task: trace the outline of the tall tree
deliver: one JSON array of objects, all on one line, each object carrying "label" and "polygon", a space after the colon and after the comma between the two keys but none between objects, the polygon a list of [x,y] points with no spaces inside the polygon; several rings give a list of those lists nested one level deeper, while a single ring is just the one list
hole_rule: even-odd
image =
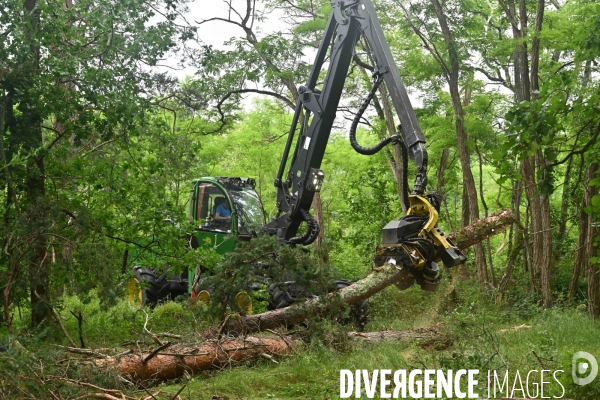
[{"label": "tall tree", "polygon": [[[140,95],[151,76],[141,65],[154,65],[174,44],[172,38],[180,31],[168,20],[177,18],[178,4],[155,2],[119,3],[107,1],[91,1],[52,3],[29,0],[18,2],[5,0],[0,2],[2,34],[3,39],[0,43],[0,89],[1,117],[0,132],[2,169],[7,178],[7,193],[3,207],[4,221],[2,240],[10,278],[27,277],[32,307],[32,325],[37,325],[48,316],[50,275],[60,273],[51,268],[62,248],[71,246],[66,231],[75,232],[69,221],[75,216],[62,191],[72,178],[65,175],[67,161],[75,161],[74,154],[84,155],[103,143],[126,138],[132,127],[141,121],[149,102]],[[161,12],[166,19],[151,24],[150,19]],[[6,301],[14,285],[10,283],[4,287]],[[187,29],[179,38],[184,41],[194,32]]]},{"label": "tall tree", "polygon": [[[447,13],[438,0],[431,0],[431,4],[438,26],[434,27],[429,19],[429,11],[426,4],[415,5],[409,9],[399,3],[411,28],[420,38],[424,47],[439,64],[444,78],[449,88],[454,117],[455,130],[457,141],[457,148],[461,165],[463,182],[461,226],[466,226],[470,223],[479,219],[479,213],[478,196],[471,167],[471,156],[468,144],[468,134],[465,129],[465,112],[463,108],[463,102],[460,92],[460,72],[466,70],[463,60],[466,54],[460,54],[455,37],[449,25]],[[481,244],[476,244],[474,248],[477,272],[480,283],[486,283],[488,279],[487,265],[484,251]],[[442,36],[443,44],[435,41],[433,37],[438,34],[438,28]]]}]

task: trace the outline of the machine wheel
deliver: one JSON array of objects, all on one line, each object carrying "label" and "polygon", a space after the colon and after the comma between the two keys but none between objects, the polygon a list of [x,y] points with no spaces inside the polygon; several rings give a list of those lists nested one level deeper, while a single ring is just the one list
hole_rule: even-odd
[{"label": "machine wheel", "polygon": [[[369,304],[368,300],[364,300],[360,302],[351,306],[349,316],[342,318],[338,318],[338,322],[343,325],[354,323],[358,331],[363,331],[368,321],[369,309]],[[334,280],[336,291],[347,287],[353,284],[353,282],[345,280]]]},{"label": "machine wheel", "polygon": [[175,300],[179,296],[184,295],[188,292],[187,281],[182,280],[178,275],[170,275],[168,280],[164,279],[159,282],[159,286],[157,294],[157,301],[166,300]]},{"label": "machine wheel", "polygon": [[273,283],[268,287],[268,291],[270,295],[269,302],[269,309],[274,310],[284,308],[289,306],[294,303],[294,299],[288,291],[283,289],[278,283]]},{"label": "machine wheel", "polygon": [[187,293],[187,280],[183,279],[181,275],[174,275],[158,274],[156,271],[138,266],[134,266],[133,271],[134,276],[129,282],[127,286],[127,297],[131,302],[143,305],[154,305],[160,301],[169,299],[172,300],[179,296]]},{"label": "machine wheel", "polygon": [[168,282],[160,278],[152,269],[143,268],[140,266],[135,266],[133,269],[134,277],[128,282],[127,289],[127,296],[128,300],[141,306],[146,305],[155,305],[161,298],[159,295],[164,286],[169,284]]}]

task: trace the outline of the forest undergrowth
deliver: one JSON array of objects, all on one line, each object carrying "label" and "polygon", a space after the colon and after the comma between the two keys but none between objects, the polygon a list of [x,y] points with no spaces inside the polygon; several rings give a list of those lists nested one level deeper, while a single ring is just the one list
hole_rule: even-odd
[{"label": "forest undergrowth", "polygon": [[[66,354],[61,346],[70,345],[64,333],[55,325],[33,331],[26,328],[29,319],[25,309],[15,321],[24,321],[11,333],[2,330],[0,344],[9,350],[0,354],[0,398],[47,398],[49,391],[62,398],[75,398],[89,392],[91,385],[124,393],[133,397],[155,394],[158,399],[176,398],[176,392],[183,399],[246,399],[291,398],[321,399],[338,398],[340,393],[340,370],[412,369],[439,369],[443,370],[478,369],[481,377],[486,377],[488,369],[502,377],[508,369],[511,381],[517,369],[525,377],[528,371],[563,370],[555,375],[561,384],[552,379],[545,386],[545,395],[578,399],[597,399],[600,395],[600,385],[575,386],[571,378],[571,358],[578,350],[600,355],[599,328],[587,315],[585,304],[563,302],[548,311],[542,308],[537,297],[515,291],[499,302],[494,292],[482,290],[474,278],[452,278],[447,276],[437,293],[423,292],[416,286],[402,292],[392,286],[371,298],[371,318],[365,331],[404,330],[441,326],[452,341],[435,344],[404,343],[391,341],[375,344],[351,341],[346,334],[352,328],[339,325],[328,319],[316,320],[291,329],[292,335],[303,340],[306,344],[291,356],[277,360],[263,359],[165,382],[131,386],[115,372],[76,362],[77,356]],[[150,340],[142,334],[145,325],[151,331],[181,335],[192,342],[201,331],[217,323],[203,306],[193,305],[187,300],[164,303],[154,308],[139,309],[123,300],[109,307],[102,304],[94,291],[87,296],[64,296],[57,309],[66,330],[74,341],[91,349],[115,348],[129,342]],[[487,394],[487,380],[480,379],[477,388],[483,399]],[[84,315],[81,327],[77,315]],[[532,380],[539,382],[539,374]]]}]

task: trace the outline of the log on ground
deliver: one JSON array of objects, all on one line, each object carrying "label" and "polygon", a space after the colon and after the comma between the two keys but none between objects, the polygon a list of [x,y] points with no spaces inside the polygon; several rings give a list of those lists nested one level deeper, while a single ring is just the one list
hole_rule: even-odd
[{"label": "log on ground", "polygon": [[403,330],[399,331],[393,330],[388,330],[376,332],[349,332],[348,335],[351,340],[377,344],[386,341],[394,341],[410,343],[416,343],[421,347],[428,349],[443,349],[449,347],[453,342],[453,337],[449,332],[444,329],[444,325],[440,323],[430,327],[410,330]]},{"label": "log on ground", "polygon": [[280,356],[289,354],[302,343],[288,338],[255,337],[248,337],[244,338],[225,338],[221,340],[211,340],[195,344],[181,344],[165,347],[159,351],[146,351],[136,354],[131,354],[120,357],[112,357],[93,361],[99,367],[109,367],[117,369],[125,379],[135,382],[172,379],[183,376],[185,372],[191,374],[206,370],[218,369],[238,364],[245,361],[262,357],[273,359]]}]

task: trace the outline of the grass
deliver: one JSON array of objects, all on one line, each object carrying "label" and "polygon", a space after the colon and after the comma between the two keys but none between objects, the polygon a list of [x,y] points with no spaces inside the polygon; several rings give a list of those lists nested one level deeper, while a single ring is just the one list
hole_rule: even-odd
[{"label": "grass", "polygon": [[[486,369],[498,370],[500,376],[504,373],[506,361],[512,380],[517,369],[524,376],[530,370],[553,370],[561,369],[566,372],[557,375],[570,398],[581,399],[597,399],[600,394],[600,384],[579,388],[571,383],[571,358],[574,352],[584,349],[592,354],[600,354],[600,344],[597,339],[599,331],[597,325],[590,322],[586,316],[562,309],[542,313],[537,317],[527,321],[532,328],[509,329],[518,325],[489,323],[486,327],[473,320],[469,322],[460,321],[455,344],[444,351],[426,350],[417,346],[391,342],[374,345],[358,344],[343,352],[320,346],[312,346],[299,354],[277,364],[262,361],[253,365],[200,374],[188,381],[186,390],[195,398],[210,398],[215,395],[235,399],[264,399],[269,398],[292,399],[330,399],[339,398],[340,370],[409,369],[480,369],[479,395],[486,394]],[[546,387],[545,395],[560,395],[562,390],[557,383]],[[174,392],[180,388],[183,382],[165,384],[163,389]],[[539,375],[535,375],[535,381],[539,383]]]},{"label": "grass", "polygon": [[[402,292],[393,287],[372,298],[372,320],[366,328],[372,331],[386,329],[407,329],[430,326],[443,321],[455,337],[454,345],[444,350],[428,350],[415,345],[389,342],[375,345],[353,344],[338,350],[324,346],[317,341],[298,354],[277,364],[267,361],[261,361],[251,365],[204,373],[191,378],[185,390],[193,398],[210,398],[214,396],[233,399],[339,399],[340,370],[411,369],[480,369],[479,395],[487,395],[487,370],[496,370],[501,377],[508,368],[512,386],[517,369],[524,381],[529,370],[564,370],[556,375],[565,389],[565,397],[585,400],[600,398],[600,377],[591,384],[581,387],[573,384],[571,376],[571,358],[576,351],[586,351],[600,358],[600,326],[590,320],[584,309],[570,306],[557,307],[551,310],[544,310],[538,307],[534,299],[523,298],[517,307],[494,303],[490,295],[481,291],[475,282],[467,280],[457,283],[457,297],[448,297],[449,283],[445,283],[436,294],[427,293],[415,288]],[[553,380],[551,385],[545,385],[545,396],[561,396],[563,389]],[[164,390],[176,392],[185,382],[164,384]],[[539,383],[541,375],[533,373],[531,382]],[[531,384],[530,389],[533,397],[535,387]],[[522,397],[520,391],[516,391],[515,396]]]}]

